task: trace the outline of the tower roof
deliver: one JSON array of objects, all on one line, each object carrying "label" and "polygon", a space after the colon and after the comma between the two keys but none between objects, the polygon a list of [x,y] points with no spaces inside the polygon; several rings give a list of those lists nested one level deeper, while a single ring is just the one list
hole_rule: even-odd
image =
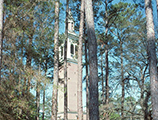
[{"label": "tower roof", "polygon": [[74,24],[74,19],[70,8],[69,7],[68,18],[68,31],[70,32],[74,32],[74,26],[75,22]]},{"label": "tower roof", "polygon": [[69,8],[68,16],[68,20],[72,20],[74,23],[74,19],[71,11],[71,8]]}]

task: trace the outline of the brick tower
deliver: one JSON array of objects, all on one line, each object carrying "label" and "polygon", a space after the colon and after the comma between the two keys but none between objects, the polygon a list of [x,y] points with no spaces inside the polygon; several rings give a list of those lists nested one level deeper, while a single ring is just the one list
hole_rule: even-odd
[{"label": "brick tower", "polygon": [[[68,120],[77,120],[77,84],[78,76],[77,71],[78,67],[77,62],[77,46],[78,36],[74,31],[74,19],[73,19],[71,11],[69,11],[68,28],[68,33],[67,50],[67,79],[68,77],[67,84],[68,104]],[[59,77],[60,79],[58,93],[58,119],[60,120],[64,120],[64,70],[62,66],[61,69],[59,71]],[[63,60],[64,56],[64,45],[62,44],[60,48],[60,50],[59,57],[61,61]]]}]

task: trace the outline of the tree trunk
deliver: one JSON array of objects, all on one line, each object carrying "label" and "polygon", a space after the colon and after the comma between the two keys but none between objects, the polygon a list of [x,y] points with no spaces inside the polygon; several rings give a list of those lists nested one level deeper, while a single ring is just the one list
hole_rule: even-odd
[{"label": "tree trunk", "polygon": [[[87,40],[85,39],[84,43],[85,41],[85,55],[86,69],[86,120],[89,120],[89,83],[88,70],[88,54],[87,56],[88,49],[87,51],[88,47],[87,49],[88,43],[87,45]],[[86,35],[86,25],[84,22],[84,35]]]},{"label": "tree trunk", "polygon": [[[32,53],[32,46],[33,34],[33,30],[34,32],[33,27],[33,17],[30,18],[31,27],[32,25],[31,29],[30,33],[31,32],[29,36],[29,42],[27,50],[27,57],[26,62],[26,66],[29,70],[30,73],[31,71],[30,72],[31,67]],[[31,78],[32,77],[28,76],[28,83],[27,87],[27,91],[28,93],[31,87]],[[31,74],[32,74],[32,73],[31,72]]]},{"label": "tree trunk", "polygon": [[[36,87],[36,105],[37,111],[36,120],[40,120],[39,116],[40,106],[40,79],[38,77]],[[41,75],[41,73],[40,69],[41,69],[39,64],[39,75]]]},{"label": "tree trunk", "polygon": [[152,9],[151,0],[145,0],[145,5],[146,17],[147,25],[146,23],[147,35],[147,50],[148,54],[149,66],[150,82],[151,95],[152,107],[152,112],[153,116],[152,114],[154,120],[158,120],[158,87],[157,70],[157,62],[156,58],[155,41],[155,35],[153,19],[153,14]]},{"label": "tree trunk", "polygon": [[[32,38],[30,38],[29,41],[27,52],[27,56],[26,65],[27,67],[31,67],[31,54],[32,50],[31,52],[32,44]],[[32,37],[34,36],[32,35],[31,35]]]},{"label": "tree trunk", "polygon": [[3,40],[3,0],[0,0],[0,85],[1,83],[1,76],[2,62],[2,54]]},{"label": "tree trunk", "polygon": [[89,120],[89,83],[88,70],[88,62],[87,57],[88,59],[87,54],[87,42],[85,39],[85,54],[86,68],[86,120]]},{"label": "tree trunk", "polygon": [[[109,31],[108,24],[108,13],[107,15],[108,9],[108,2],[109,1],[105,0],[105,36],[106,40],[105,47],[106,47],[105,56],[106,61],[104,62],[106,62],[105,65],[106,74],[105,78],[106,84],[106,104],[108,110],[109,108],[109,67],[108,52],[108,29]],[[106,116],[106,120],[109,120],[109,112]]]},{"label": "tree trunk", "polygon": [[[31,56],[32,50],[31,52],[32,44],[32,38],[29,39],[29,44],[27,56],[27,61],[26,65],[29,70],[26,71],[28,72],[32,72],[30,71],[31,69],[31,64],[32,54]],[[31,85],[31,79],[29,75],[28,78],[27,91],[29,92]],[[32,35],[32,37],[33,37],[33,36]]]},{"label": "tree trunk", "polygon": [[124,118],[124,98],[125,94],[124,87],[124,78],[123,65],[123,48],[122,43],[123,45],[122,40],[120,40],[120,44],[121,54],[121,81],[122,91],[121,104],[121,119],[123,120]]},{"label": "tree trunk", "polygon": [[103,68],[103,55],[102,51],[103,49],[103,45],[101,48],[101,72],[102,86],[102,104],[105,104],[105,93],[104,88],[105,90],[104,85],[104,79],[103,75],[104,77]]},{"label": "tree trunk", "polygon": [[56,0],[55,3],[55,26],[54,41],[54,75],[53,88],[52,103],[52,113],[51,120],[57,120],[57,103],[58,93],[58,89],[59,73],[59,0]]},{"label": "tree trunk", "polygon": [[[148,68],[148,64],[146,65],[144,71],[142,68],[141,73],[141,85],[139,82],[139,86],[141,91],[140,102],[140,104],[142,108],[144,119],[145,120],[149,120],[147,119],[148,111],[148,100],[146,102],[146,98],[144,99],[145,92],[144,89],[145,84],[144,86],[145,81],[145,77],[147,68]],[[148,99],[149,99],[150,96],[148,96]],[[147,93],[148,95],[148,90]]]},{"label": "tree trunk", "polygon": [[83,120],[83,114],[82,99],[82,46],[83,42],[82,44],[83,38],[83,34],[84,20],[84,0],[81,0],[81,4],[80,17],[80,23],[79,34],[79,38],[78,53],[78,87],[77,85],[78,89],[78,95],[77,93],[78,100],[77,98],[78,102],[77,102],[78,104],[78,120]]},{"label": "tree trunk", "polygon": [[144,100],[144,120],[150,120],[149,116],[148,105],[149,100],[150,96],[150,91],[147,91],[147,94]]},{"label": "tree trunk", "polygon": [[37,81],[36,95],[36,103],[37,113],[36,120],[39,120],[39,116],[40,106],[40,92],[39,85],[39,81]]},{"label": "tree trunk", "polygon": [[43,107],[42,120],[44,120],[45,116],[45,93],[46,83],[44,83],[43,92]]},{"label": "tree trunk", "polygon": [[64,51],[64,120],[68,120],[67,113],[67,107],[68,109],[67,105],[68,107],[67,102],[68,102],[67,99],[68,99],[67,96],[67,47],[68,33],[68,19],[69,5],[69,0],[66,0],[66,19],[65,32],[65,36]]},{"label": "tree trunk", "polygon": [[[45,92],[46,86],[46,82],[44,81],[43,96],[43,107],[42,120],[44,120],[45,116]],[[48,69],[47,65],[47,61],[46,59],[45,66],[45,76],[46,78],[47,69]],[[47,54],[47,56],[48,56],[48,55]]]},{"label": "tree trunk", "polygon": [[86,0],[85,3],[86,9],[85,7],[86,18],[87,28],[88,42],[89,58],[89,68],[90,72],[89,79],[90,80],[89,83],[90,98],[89,99],[89,114],[90,120],[99,120],[99,110],[98,105],[99,107],[98,100],[98,74],[97,57],[97,45],[95,33],[94,26],[93,9],[92,4],[92,0]]},{"label": "tree trunk", "polygon": [[[106,105],[108,110],[109,106],[109,66],[108,53],[108,44],[107,41],[105,46],[106,46],[105,56],[106,58],[106,67],[105,65],[106,73]],[[109,120],[109,114],[106,115],[106,120]]]}]

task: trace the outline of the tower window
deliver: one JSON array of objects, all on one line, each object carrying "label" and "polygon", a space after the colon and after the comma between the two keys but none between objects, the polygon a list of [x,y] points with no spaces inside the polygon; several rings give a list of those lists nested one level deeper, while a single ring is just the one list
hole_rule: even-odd
[{"label": "tower window", "polygon": [[61,47],[61,56],[63,56],[63,47]]},{"label": "tower window", "polygon": [[71,51],[71,54],[74,54],[74,47],[72,43],[71,45],[71,49],[70,47]]},{"label": "tower window", "polygon": [[71,30],[73,30],[74,26],[73,22],[71,23],[72,25],[71,26]]},{"label": "tower window", "polygon": [[78,51],[78,46],[75,46],[75,55],[77,59]]},{"label": "tower window", "polygon": [[71,24],[72,23],[68,22],[68,30],[71,30]]}]

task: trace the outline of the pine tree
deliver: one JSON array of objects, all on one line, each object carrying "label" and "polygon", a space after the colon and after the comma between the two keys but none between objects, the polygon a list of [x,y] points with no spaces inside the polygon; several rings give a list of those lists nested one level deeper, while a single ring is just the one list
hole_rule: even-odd
[{"label": "pine tree", "polygon": [[66,20],[65,24],[66,22],[65,29],[65,34],[64,49],[64,120],[67,120],[68,119],[67,112],[68,105],[66,104],[68,103],[67,98],[68,100],[67,95],[67,48],[68,34],[68,19],[69,5],[69,0],[66,0]]},{"label": "pine tree", "polygon": [[85,36],[84,41],[84,45],[85,43],[84,47],[85,51],[84,50],[85,56],[85,63],[86,65],[85,64],[86,68],[86,120],[89,120],[89,76],[88,72],[89,74],[88,69],[89,71],[88,66],[88,42],[86,38],[86,24],[84,21],[84,38]]},{"label": "pine tree", "polygon": [[97,45],[95,33],[94,26],[93,9],[92,4],[92,0],[86,0],[85,3],[85,8],[86,20],[87,28],[88,42],[89,58],[90,61],[89,62],[90,75],[89,76],[89,89],[90,93],[89,102],[89,114],[90,120],[99,120],[99,111],[98,106],[99,108],[98,99],[98,75],[97,58]]},{"label": "pine tree", "polygon": [[85,40],[85,55],[86,69],[86,120],[89,120],[89,80],[88,67],[88,61],[87,48],[88,44],[87,46],[87,40]]},{"label": "pine tree", "polygon": [[146,19],[147,25],[146,23],[147,35],[147,48],[149,64],[150,80],[151,97],[152,105],[152,115],[154,120],[158,120],[158,84],[157,80],[158,82],[157,73],[157,65],[155,45],[155,35],[153,19],[153,14],[152,9],[151,0],[145,0],[145,7],[146,15]]},{"label": "pine tree", "polygon": [[54,47],[55,45],[54,50],[54,73],[53,88],[52,103],[52,115],[51,120],[57,120],[57,105],[58,89],[59,73],[59,53],[58,55],[59,51],[58,53],[59,49],[59,0],[56,0],[55,3],[55,26],[54,41]]},{"label": "pine tree", "polygon": [[78,94],[77,92],[78,100],[77,98],[78,102],[77,102],[78,104],[77,108],[78,110],[78,118],[79,120],[83,120],[83,114],[82,99],[82,48],[83,36],[84,20],[84,0],[81,0],[81,4],[80,17],[80,23],[79,34],[79,38],[78,53],[78,84],[77,82],[78,86]]}]

